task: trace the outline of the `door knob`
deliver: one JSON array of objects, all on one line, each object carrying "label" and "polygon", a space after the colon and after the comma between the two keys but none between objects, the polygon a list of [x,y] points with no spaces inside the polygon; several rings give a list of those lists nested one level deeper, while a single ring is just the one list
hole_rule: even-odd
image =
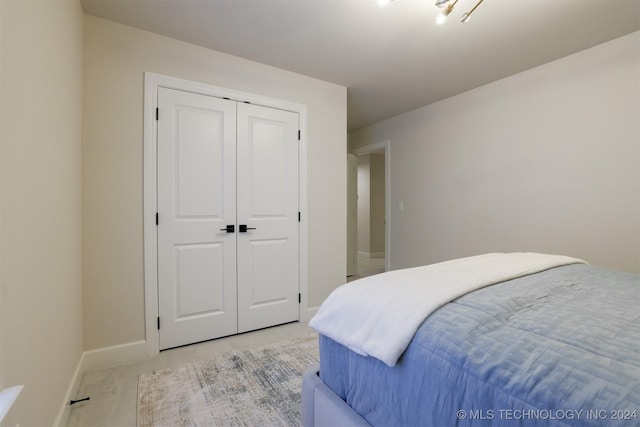
[{"label": "door knob", "polygon": [[226,225],[226,228],[223,228],[219,230],[221,231],[226,231],[228,233],[234,233],[235,231],[235,225],[231,224],[232,225]]},{"label": "door knob", "polygon": [[254,230],[257,228],[248,227],[244,224],[240,224],[239,227],[239,232],[242,233],[247,232],[249,230]]}]

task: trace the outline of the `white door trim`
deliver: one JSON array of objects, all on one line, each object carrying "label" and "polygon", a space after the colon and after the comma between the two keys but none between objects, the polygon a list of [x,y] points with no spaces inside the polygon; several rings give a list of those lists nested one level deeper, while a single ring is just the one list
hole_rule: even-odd
[{"label": "white door trim", "polygon": [[391,271],[391,252],[390,248],[391,232],[391,194],[390,169],[391,165],[390,152],[391,144],[390,140],[386,140],[380,142],[367,145],[353,149],[351,153],[357,156],[360,156],[374,152],[377,152],[384,149],[385,157],[385,271]]},{"label": "white door trim", "polygon": [[156,356],[159,352],[159,335],[157,327],[158,310],[157,271],[157,232],[156,223],[157,201],[157,151],[156,146],[157,136],[156,115],[158,87],[163,87],[234,100],[298,113],[301,135],[299,143],[299,209],[301,213],[301,221],[299,225],[299,284],[302,297],[299,309],[300,321],[309,321],[313,312],[308,309],[308,257],[307,170],[307,105],[300,104],[196,82],[153,73],[144,72],[143,165],[143,224],[144,248],[145,338],[148,356]]}]

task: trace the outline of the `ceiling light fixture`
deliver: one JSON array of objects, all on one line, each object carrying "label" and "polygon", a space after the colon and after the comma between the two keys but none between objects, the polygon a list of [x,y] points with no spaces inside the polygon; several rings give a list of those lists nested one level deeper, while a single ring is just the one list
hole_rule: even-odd
[{"label": "ceiling light fixture", "polygon": [[[436,18],[436,22],[439,26],[445,23],[447,18],[451,13],[459,0],[435,0],[435,5],[440,8],[444,8],[440,14]],[[472,13],[473,13],[484,0],[479,0],[471,10],[463,14],[461,18],[461,22],[464,23],[468,22]],[[381,7],[386,6],[394,0],[377,0],[377,4]]]},{"label": "ceiling light fixture", "polygon": [[477,4],[468,12],[464,13],[461,19],[461,22],[464,23],[468,22],[470,18],[471,15],[475,10],[483,1],[484,0],[479,0]]},{"label": "ceiling light fixture", "polygon": [[[459,0],[454,0],[453,3],[448,4],[444,10],[443,9],[442,13],[437,16],[436,21],[437,24],[440,25],[444,24],[445,21],[448,16],[453,10],[455,5],[458,1]],[[435,4],[438,5],[438,3]]]}]

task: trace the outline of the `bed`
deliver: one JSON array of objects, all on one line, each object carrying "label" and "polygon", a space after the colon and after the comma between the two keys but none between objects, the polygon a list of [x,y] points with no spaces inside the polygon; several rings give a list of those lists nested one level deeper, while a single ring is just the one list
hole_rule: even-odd
[{"label": "bed", "polygon": [[[640,276],[596,267],[572,258],[532,254],[489,254],[435,265],[408,271],[386,273],[343,286],[328,298],[309,325],[320,331],[320,365],[307,370],[303,379],[303,422],[305,426],[563,426],[640,425]],[[500,270],[495,279],[478,278],[490,270]],[[410,313],[431,304],[424,317]],[[447,298],[439,294],[442,287],[455,289]],[[402,326],[408,323],[417,323],[412,332],[406,332]],[[516,265],[515,272],[501,269],[505,263]],[[378,301],[384,294],[390,302]]]}]

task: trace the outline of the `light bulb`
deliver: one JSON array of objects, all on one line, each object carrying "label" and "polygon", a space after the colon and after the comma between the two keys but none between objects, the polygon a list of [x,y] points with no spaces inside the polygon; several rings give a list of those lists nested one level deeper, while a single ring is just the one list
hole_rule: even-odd
[{"label": "light bulb", "polygon": [[378,6],[383,7],[389,4],[392,0],[377,0],[377,2]]},{"label": "light bulb", "polygon": [[435,5],[438,7],[444,7],[444,6],[449,0],[436,0]]},{"label": "light bulb", "polygon": [[479,0],[477,4],[468,12],[463,14],[461,20],[462,23],[468,22],[472,13],[474,12],[483,1],[484,0]]},{"label": "light bulb", "polygon": [[449,4],[436,19],[436,24],[440,25],[444,24],[445,21],[448,16],[453,10],[456,2]]}]

